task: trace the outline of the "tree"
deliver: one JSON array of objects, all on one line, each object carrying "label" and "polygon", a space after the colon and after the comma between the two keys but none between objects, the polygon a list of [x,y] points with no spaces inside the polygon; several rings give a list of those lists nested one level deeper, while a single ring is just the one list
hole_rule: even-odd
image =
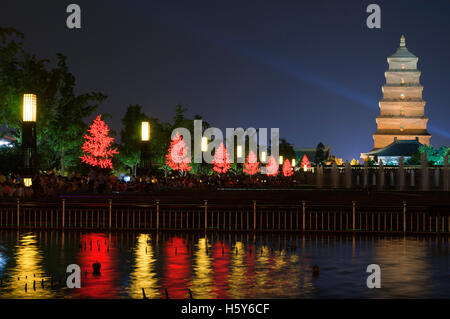
[{"label": "tree", "polygon": [[304,168],[306,166],[307,168],[311,167],[310,161],[309,160],[307,156],[306,155],[305,153],[302,159],[300,164],[301,168]]},{"label": "tree", "polygon": [[24,35],[17,30],[0,28],[0,116],[8,134],[17,138],[19,145],[21,141],[21,110],[23,93],[33,93],[37,95],[38,110],[37,115],[37,137],[39,166],[49,168],[61,165],[62,172],[66,164],[78,165],[83,136],[87,126],[83,119],[91,115],[101,101],[107,98],[100,93],[93,93],[78,95],[74,94],[75,79],[68,69],[65,55],[57,54],[56,67],[50,68],[48,59],[39,59],[34,55],[26,52],[22,42]]},{"label": "tree", "polygon": [[166,164],[174,170],[178,170],[182,173],[190,171],[192,167],[189,164],[191,163],[191,159],[188,155],[188,148],[183,140],[182,136],[180,134],[176,133],[170,144],[168,152],[166,155]]},{"label": "tree", "polygon": [[82,143],[82,138],[87,126],[83,119],[91,115],[98,107],[99,103],[105,100],[106,96],[98,92],[94,92],[78,95],[74,94],[75,78],[68,69],[65,56],[61,54],[57,54],[58,62],[58,68],[56,69],[58,81],[58,90],[56,96],[54,115],[49,124],[49,143],[55,152],[56,158],[60,157],[61,169],[61,174],[64,175],[65,167],[76,165],[76,161],[80,154],[80,147]]},{"label": "tree", "polygon": [[367,161],[367,165],[370,166],[376,166],[376,165],[375,161],[371,158],[370,157],[366,157],[363,159],[363,163],[366,163]]},{"label": "tree", "polygon": [[230,169],[231,165],[230,166],[231,161],[227,152],[225,145],[222,142],[219,147],[216,150],[214,156],[213,163],[214,165],[213,170],[218,173],[221,174],[221,173],[225,173]]},{"label": "tree", "polygon": [[271,176],[276,176],[279,172],[279,165],[273,156],[274,155],[271,155],[268,162],[266,166],[266,175]]},{"label": "tree", "polygon": [[250,152],[247,157],[246,161],[244,164],[244,170],[243,168],[244,173],[248,174],[249,175],[254,175],[260,171],[259,165],[261,164],[257,161],[257,158],[253,150],[250,150]]},{"label": "tree", "polygon": [[286,159],[282,167],[282,171],[284,176],[287,177],[293,175],[293,170],[290,161],[287,159]]},{"label": "tree", "polygon": [[417,165],[421,163],[421,155],[422,153],[426,153],[428,162],[430,165],[442,165],[443,163],[444,158],[449,152],[450,148],[449,148],[442,146],[440,147],[436,150],[433,146],[429,145],[421,145],[418,149],[418,150],[412,153],[411,157],[407,162],[408,165]]},{"label": "tree", "polygon": [[91,125],[88,130],[89,133],[84,136],[85,141],[82,147],[83,152],[83,156],[80,157],[82,162],[95,167],[108,168],[112,169],[112,159],[114,154],[118,154],[117,149],[110,147],[114,140],[114,138],[109,136],[109,126],[101,119],[101,115],[98,115]]},{"label": "tree", "polygon": [[280,139],[279,148],[279,155],[283,156],[285,158],[289,158],[291,159],[296,157],[295,151],[293,146],[289,143],[286,141],[287,140],[282,138]]},{"label": "tree", "polygon": [[185,114],[187,110],[188,109],[184,108],[182,104],[177,104],[175,108],[175,115],[173,119],[173,127],[175,128],[179,127],[183,127],[186,125],[184,125],[187,120],[185,117]]},{"label": "tree", "polygon": [[[136,174],[136,167],[140,161],[141,145],[141,121],[149,121],[149,118],[143,113],[141,105],[129,105],[124,116],[121,120],[123,127],[120,133],[121,142],[120,151],[120,159],[126,166],[131,168]],[[155,128],[151,126],[152,132]]]},{"label": "tree", "polygon": [[340,166],[344,164],[344,162],[342,158],[335,157],[335,163]]},{"label": "tree", "polygon": [[323,143],[321,141],[317,146],[316,148],[315,163],[319,165],[320,164],[322,164],[325,160],[325,155],[324,151],[325,147]]}]

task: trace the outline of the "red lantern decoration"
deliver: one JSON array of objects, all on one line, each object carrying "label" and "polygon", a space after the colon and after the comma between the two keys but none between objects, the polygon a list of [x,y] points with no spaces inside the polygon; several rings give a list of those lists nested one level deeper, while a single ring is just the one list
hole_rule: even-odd
[{"label": "red lantern decoration", "polygon": [[109,136],[109,126],[101,119],[101,115],[98,115],[91,125],[88,130],[88,134],[84,135],[85,142],[82,147],[83,152],[84,152],[82,157],[80,157],[82,162],[95,167],[108,168],[112,169],[112,159],[114,154],[118,154],[117,148],[111,148],[114,138]]}]

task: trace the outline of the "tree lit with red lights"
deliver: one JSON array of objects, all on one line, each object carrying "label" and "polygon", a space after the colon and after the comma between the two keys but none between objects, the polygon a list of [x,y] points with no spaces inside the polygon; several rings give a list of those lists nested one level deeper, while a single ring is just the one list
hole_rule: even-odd
[{"label": "tree lit with red lights", "polygon": [[174,170],[178,170],[182,172],[189,171],[193,168],[189,165],[191,163],[191,159],[188,155],[188,148],[182,137],[179,133],[176,133],[170,144],[168,152],[166,155],[166,164]]},{"label": "tree lit with red lights", "polygon": [[304,158],[302,158],[300,166],[303,168],[305,167],[310,168],[311,166],[310,162],[307,156],[306,155],[305,153],[303,157]]},{"label": "tree lit with red lights", "polygon": [[216,150],[214,156],[213,163],[214,165],[213,170],[218,173],[221,174],[221,173],[225,173],[230,169],[231,165],[230,166],[231,161],[227,152],[225,145],[222,142],[221,144]]},{"label": "tree lit with red lights", "polygon": [[257,160],[257,158],[253,150],[250,150],[245,163],[244,164],[244,170],[243,168],[244,173],[248,174],[249,175],[254,175],[260,171],[259,164],[260,164]]},{"label": "tree lit with red lights", "polygon": [[91,125],[88,129],[88,134],[84,135],[85,142],[82,147],[83,155],[80,157],[82,162],[95,167],[106,168],[112,169],[112,159],[114,155],[119,153],[116,148],[111,147],[114,140],[114,138],[108,135],[110,130],[107,124],[101,119],[101,115],[98,115]]},{"label": "tree lit with red lights", "polygon": [[287,177],[293,175],[293,170],[290,161],[287,159],[286,159],[282,167],[282,172],[285,177]]},{"label": "tree lit with red lights", "polygon": [[270,156],[269,160],[266,166],[266,175],[271,176],[276,176],[279,172],[279,166],[274,157],[272,156]]}]

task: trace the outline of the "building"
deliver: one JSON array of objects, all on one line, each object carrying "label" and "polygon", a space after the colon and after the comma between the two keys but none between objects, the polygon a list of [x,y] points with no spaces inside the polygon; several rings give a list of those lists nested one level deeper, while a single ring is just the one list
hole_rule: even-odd
[{"label": "building", "polygon": [[386,165],[399,165],[399,158],[403,157],[405,162],[409,159],[414,152],[422,145],[417,139],[413,140],[399,140],[395,137],[394,142],[383,148],[378,149],[367,153],[365,155],[373,160],[378,163],[381,161]]},{"label": "building", "polygon": [[[321,142],[316,148],[306,148],[298,147],[294,148],[295,153],[298,160],[300,162],[304,155],[306,155],[308,159],[311,163],[316,163],[319,156],[320,157],[325,161],[325,162],[330,161],[332,157],[331,152],[331,148],[328,144],[325,148]],[[323,151],[323,155],[318,153],[322,149]]]},{"label": "building", "polygon": [[14,137],[6,136],[7,135],[0,137],[0,147],[13,147],[16,140]]},{"label": "building", "polygon": [[[399,149],[399,145],[408,145],[407,149],[412,149],[411,145],[422,144],[430,145],[431,136],[427,130],[427,125],[428,119],[425,115],[425,102],[422,98],[423,86],[419,83],[421,73],[417,68],[418,58],[406,48],[406,43],[405,38],[402,34],[400,41],[400,46],[394,54],[387,59],[390,68],[385,72],[386,84],[382,87],[383,97],[379,102],[380,114],[376,119],[377,125],[377,131],[373,134],[374,146],[371,152],[360,154],[363,159],[378,150],[386,151],[386,147],[395,143],[388,153]],[[404,140],[413,141],[412,143],[403,143]],[[398,156],[406,156],[398,154]]]}]

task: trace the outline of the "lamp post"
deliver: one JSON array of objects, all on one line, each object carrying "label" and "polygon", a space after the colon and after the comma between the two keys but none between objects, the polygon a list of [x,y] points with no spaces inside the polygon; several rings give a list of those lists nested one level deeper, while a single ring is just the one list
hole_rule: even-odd
[{"label": "lamp post", "polygon": [[35,94],[23,94],[23,111],[22,134],[22,146],[23,168],[23,177],[27,179],[27,184],[31,185],[31,178],[35,172],[36,166],[36,124],[37,99]]},{"label": "lamp post", "polygon": [[266,153],[267,152],[263,151],[261,153],[261,162],[264,163],[266,162]]},{"label": "lamp post", "polygon": [[141,142],[140,171],[140,175],[149,173],[151,170],[150,154],[149,150],[150,136],[150,123],[144,120],[141,124]]},{"label": "lamp post", "polygon": [[201,140],[201,150],[202,152],[206,152],[208,149],[208,141],[207,137],[202,137]]}]

